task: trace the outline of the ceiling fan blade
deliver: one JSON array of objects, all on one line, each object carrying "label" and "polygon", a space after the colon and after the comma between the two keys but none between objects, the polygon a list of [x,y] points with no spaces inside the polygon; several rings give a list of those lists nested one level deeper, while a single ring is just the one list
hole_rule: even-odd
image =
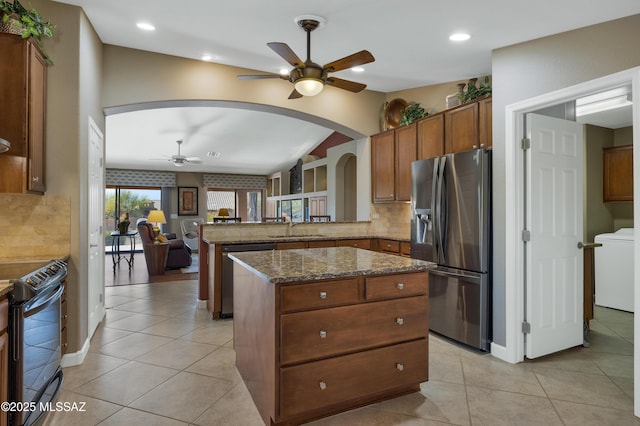
[{"label": "ceiling fan blade", "polygon": [[286,43],[276,42],[271,42],[266,44],[269,47],[286,61],[290,64],[295,67],[304,68],[304,63]]},{"label": "ceiling fan blade", "polygon": [[191,162],[202,162],[202,159],[198,157],[186,157],[185,160]]},{"label": "ceiling fan blade", "polygon": [[296,89],[293,89],[293,90],[289,96],[288,99],[295,99],[302,98],[303,96],[303,95],[299,93]]},{"label": "ceiling fan blade", "polygon": [[324,66],[323,69],[329,72],[335,72],[354,67],[355,66],[366,64],[375,61],[375,59],[371,53],[367,50],[363,50],[353,54],[329,63]]},{"label": "ceiling fan blade", "polygon": [[342,79],[334,77],[328,77],[326,83],[326,84],[331,85],[335,87],[357,93],[365,89],[366,85],[364,84]]},{"label": "ceiling fan blade", "polygon": [[187,158],[185,161],[192,164],[202,164],[202,160],[200,159],[191,159]]},{"label": "ceiling fan blade", "polygon": [[237,75],[238,79],[248,80],[253,79],[262,79],[281,78],[287,80],[288,80],[288,76],[285,76],[277,74],[263,74],[259,75]]}]

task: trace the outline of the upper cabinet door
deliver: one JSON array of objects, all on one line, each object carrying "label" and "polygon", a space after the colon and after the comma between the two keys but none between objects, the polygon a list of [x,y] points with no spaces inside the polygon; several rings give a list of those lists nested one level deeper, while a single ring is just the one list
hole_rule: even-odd
[{"label": "upper cabinet door", "polygon": [[372,198],[374,203],[376,202],[395,201],[395,131],[388,131],[383,133],[375,135],[371,137],[371,168]]},{"label": "upper cabinet door", "polygon": [[395,201],[410,201],[411,195],[411,162],[416,161],[416,122],[407,126],[398,127],[395,131],[395,156],[396,162],[395,166],[396,172],[396,176]]},{"label": "upper cabinet door", "polygon": [[479,128],[478,124],[479,110],[478,103],[476,102],[455,109],[451,111],[445,112],[445,147],[447,152],[456,153],[479,148]]},{"label": "upper cabinet door", "polygon": [[444,154],[444,114],[438,114],[419,120],[417,123],[417,158],[418,160],[436,157]]},{"label": "upper cabinet door", "polygon": [[633,145],[626,145],[603,149],[603,198],[605,202],[622,201],[633,201]]},{"label": "upper cabinet door", "polygon": [[479,107],[479,128],[480,148],[492,149],[492,98],[490,97],[483,100],[478,103]]},{"label": "upper cabinet door", "polygon": [[43,55],[36,47],[34,43],[29,43],[28,82],[29,86],[28,95],[29,100],[27,145],[28,149],[27,178],[27,189],[31,192],[44,193],[46,189],[45,180],[45,121],[46,89],[46,63]]}]

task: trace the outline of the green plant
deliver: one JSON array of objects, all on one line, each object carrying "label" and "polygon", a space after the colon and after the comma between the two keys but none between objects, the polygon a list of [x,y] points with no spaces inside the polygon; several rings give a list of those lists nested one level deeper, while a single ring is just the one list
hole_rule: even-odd
[{"label": "green plant", "polygon": [[457,94],[458,99],[461,104],[465,103],[477,98],[488,95],[492,93],[492,89],[489,83],[489,77],[485,75],[484,82],[476,86],[476,79],[471,79],[466,86],[466,91],[462,91]]},{"label": "green plant", "polygon": [[408,125],[419,119],[420,119],[428,115],[424,108],[420,107],[419,103],[414,102],[410,102],[408,106],[403,110],[401,118],[398,125]]},{"label": "green plant", "polygon": [[[43,48],[42,43],[42,37],[53,37],[55,28],[55,24],[53,24],[49,21],[45,21],[36,9],[32,8],[26,9],[19,0],[8,1],[2,0],[0,3],[0,12],[2,12],[2,23],[7,24],[14,20],[13,24],[20,28],[22,38],[26,38],[33,37],[41,49]],[[49,57],[45,55],[45,58],[48,64],[52,63]]]}]

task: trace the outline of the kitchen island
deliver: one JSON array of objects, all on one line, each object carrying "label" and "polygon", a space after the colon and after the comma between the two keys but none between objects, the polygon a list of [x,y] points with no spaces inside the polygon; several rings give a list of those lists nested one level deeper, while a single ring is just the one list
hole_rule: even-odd
[{"label": "kitchen island", "polygon": [[419,390],[419,384],[428,379],[428,270],[435,265],[429,262],[349,247],[279,250],[234,253],[228,256],[234,261],[234,347],[236,354],[236,365],[263,419],[266,424],[297,424],[382,400]]}]

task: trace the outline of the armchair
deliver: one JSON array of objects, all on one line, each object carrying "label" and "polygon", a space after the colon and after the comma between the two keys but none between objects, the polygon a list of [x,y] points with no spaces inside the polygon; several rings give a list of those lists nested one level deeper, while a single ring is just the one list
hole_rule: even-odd
[{"label": "armchair", "polygon": [[181,228],[184,240],[186,245],[191,248],[193,252],[197,252],[199,245],[199,226],[204,223],[205,223],[205,219],[201,218],[195,218],[193,219],[183,219],[181,222]]},{"label": "armchair", "polygon": [[[175,239],[175,236],[174,239],[167,239],[167,241],[169,248],[167,259],[166,269],[175,269],[190,266],[192,262],[191,254],[192,250],[185,244],[183,240]],[[144,222],[138,224],[138,228],[139,234],[143,243],[143,250],[147,251],[147,245],[153,245],[155,237],[153,227],[150,223]]]}]

